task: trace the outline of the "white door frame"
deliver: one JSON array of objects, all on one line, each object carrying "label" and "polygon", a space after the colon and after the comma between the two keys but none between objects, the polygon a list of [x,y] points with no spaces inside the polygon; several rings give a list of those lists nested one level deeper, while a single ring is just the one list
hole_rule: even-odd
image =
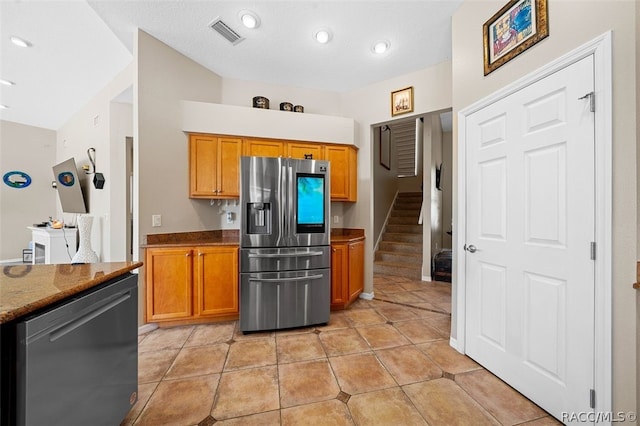
[{"label": "white door frame", "polygon": [[595,412],[611,412],[612,408],[612,235],[612,71],[611,32],[607,32],[541,68],[467,107],[458,112],[458,127],[457,150],[458,154],[457,177],[458,183],[456,220],[454,224],[455,243],[453,281],[455,292],[454,306],[456,330],[456,337],[450,340],[450,345],[460,352],[465,354],[466,265],[464,249],[466,230],[466,120],[469,115],[590,55],[594,55],[595,118],[595,212],[596,226],[595,295],[595,308],[594,389],[596,393],[596,404]]}]

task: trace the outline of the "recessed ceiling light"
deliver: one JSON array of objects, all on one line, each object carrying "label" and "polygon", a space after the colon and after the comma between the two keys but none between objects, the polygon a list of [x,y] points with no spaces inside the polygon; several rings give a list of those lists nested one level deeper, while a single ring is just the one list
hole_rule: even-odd
[{"label": "recessed ceiling light", "polygon": [[315,40],[322,44],[326,44],[330,41],[332,37],[332,32],[328,29],[325,28],[318,30],[314,35]]},{"label": "recessed ceiling light", "polygon": [[247,10],[243,10],[239,12],[239,16],[243,24],[246,28],[253,29],[260,27],[260,20],[258,16],[254,12]]},{"label": "recessed ceiling light", "polygon": [[16,36],[11,36],[10,39],[13,44],[20,47],[31,47],[32,45],[32,43],[26,40]]},{"label": "recessed ceiling light", "polygon": [[7,80],[3,79],[0,79],[0,84],[2,84],[8,86],[12,86],[16,84],[12,81]]},{"label": "recessed ceiling light", "polygon": [[372,49],[375,54],[381,54],[385,52],[389,49],[390,45],[391,44],[387,41],[378,41],[374,44]]}]

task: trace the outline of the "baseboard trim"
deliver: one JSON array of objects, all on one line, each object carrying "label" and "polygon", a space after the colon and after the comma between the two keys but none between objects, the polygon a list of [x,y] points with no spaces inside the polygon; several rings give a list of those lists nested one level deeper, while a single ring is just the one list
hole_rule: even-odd
[{"label": "baseboard trim", "polygon": [[359,298],[366,300],[373,300],[374,298],[374,292],[368,293],[362,292],[364,293],[360,293]]},{"label": "baseboard trim", "polygon": [[138,331],[138,335],[140,335],[145,334],[154,330],[158,328],[158,324],[156,323],[149,323],[139,326]]},{"label": "baseboard trim", "polygon": [[422,275],[422,281],[432,281],[432,277],[429,275]]},{"label": "baseboard trim", "polygon": [[14,258],[16,259],[12,259],[0,260],[0,264],[4,264],[21,265],[31,265],[31,263],[24,263],[22,258]]},{"label": "baseboard trim", "polygon": [[463,354],[465,352],[458,347],[458,341],[456,338],[450,337],[450,343],[449,341],[450,346],[460,353]]}]

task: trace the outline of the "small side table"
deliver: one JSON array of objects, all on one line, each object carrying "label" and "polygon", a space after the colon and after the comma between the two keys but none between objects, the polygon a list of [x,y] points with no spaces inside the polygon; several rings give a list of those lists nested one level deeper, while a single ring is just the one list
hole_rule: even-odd
[{"label": "small side table", "polygon": [[67,228],[55,229],[48,227],[33,227],[31,226],[27,227],[32,233],[33,248],[32,263],[58,264],[71,263],[77,249],[77,228]]}]

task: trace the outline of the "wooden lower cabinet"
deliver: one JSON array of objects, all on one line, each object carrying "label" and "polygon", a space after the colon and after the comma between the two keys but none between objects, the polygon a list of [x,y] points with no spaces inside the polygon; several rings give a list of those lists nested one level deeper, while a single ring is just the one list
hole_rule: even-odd
[{"label": "wooden lower cabinet", "polygon": [[364,240],[358,240],[349,242],[331,243],[331,310],[344,309],[347,307],[362,293],[364,286]]},{"label": "wooden lower cabinet", "polygon": [[151,248],[146,249],[145,260],[146,307],[145,322],[202,322],[202,320],[219,318],[228,319],[238,315],[238,246],[197,246],[195,247]]},{"label": "wooden lower cabinet", "polygon": [[233,247],[204,247],[197,249],[196,274],[196,296],[194,300],[197,301],[195,312],[195,316],[214,316],[238,314],[239,310],[238,291],[238,249]]}]

